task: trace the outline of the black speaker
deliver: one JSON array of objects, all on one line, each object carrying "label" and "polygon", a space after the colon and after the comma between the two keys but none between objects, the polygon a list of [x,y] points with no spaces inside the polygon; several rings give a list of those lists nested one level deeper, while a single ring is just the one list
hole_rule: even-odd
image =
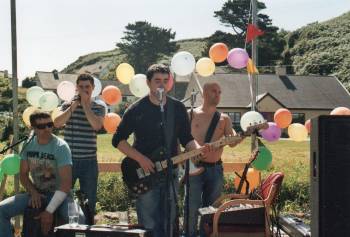
[{"label": "black speaker", "polygon": [[350,116],[320,116],[311,120],[311,145],[310,149],[311,155],[310,173],[311,179],[311,233],[313,237],[321,237],[350,236]]}]

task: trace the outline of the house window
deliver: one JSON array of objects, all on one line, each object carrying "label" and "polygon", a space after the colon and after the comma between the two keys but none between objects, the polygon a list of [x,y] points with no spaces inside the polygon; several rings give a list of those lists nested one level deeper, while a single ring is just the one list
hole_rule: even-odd
[{"label": "house window", "polygon": [[299,123],[304,124],[305,122],[305,114],[303,113],[292,113],[292,123]]},{"label": "house window", "polygon": [[232,126],[235,130],[236,131],[241,131],[240,122],[241,117],[241,113],[239,112],[227,112],[228,116],[231,118],[232,122]]}]

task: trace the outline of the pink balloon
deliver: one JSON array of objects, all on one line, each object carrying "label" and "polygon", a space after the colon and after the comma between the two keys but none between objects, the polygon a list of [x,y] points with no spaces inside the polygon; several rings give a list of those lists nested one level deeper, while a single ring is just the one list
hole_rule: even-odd
[{"label": "pink balloon", "polygon": [[239,48],[234,48],[229,51],[227,58],[227,60],[230,66],[234,68],[239,69],[246,67],[249,59],[249,56],[245,49]]},{"label": "pink balloon", "polygon": [[166,87],[167,92],[169,92],[172,88],[174,84],[174,79],[172,74],[170,72],[169,75],[169,79],[168,83]]},{"label": "pink balloon", "polygon": [[281,134],[281,130],[277,125],[276,123],[272,122],[268,122],[269,127],[266,129],[260,132],[261,136],[266,140],[271,142],[276,141],[280,138]]},{"label": "pink balloon", "polygon": [[310,134],[311,130],[311,120],[310,119],[305,122],[305,126],[309,134]]}]

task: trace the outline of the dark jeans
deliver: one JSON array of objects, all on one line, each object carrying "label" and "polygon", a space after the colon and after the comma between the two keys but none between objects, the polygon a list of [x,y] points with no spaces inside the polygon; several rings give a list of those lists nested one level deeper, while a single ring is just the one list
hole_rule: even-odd
[{"label": "dark jeans", "polygon": [[[202,207],[206,207],[211,205],[221,195],[223,187],[224,180],[223,175],[223,168],[222,164],[220,164],[210,167],[206,167],[204,171],[200,174],[195,176],[190,176],[190,182],[189,205],[189,237],[193,237],[197,236],[198,214],[198,209]],[[203,234],[203,230],[201,230],[201,237]]]},{"label": "dark jeans", "polygon": [[88,159],[84,160],[84,159],[81,160],[73,159],[73,168],[72,170],[73,180],[72,184],[74,188],[74,186],[77,179],[79,179],[79,182],[81,191],[85,194],[88,199],[89,208],[91,213],[95,214],[95,210],[97,195],[98,170],[98,166],[97,159]]}]

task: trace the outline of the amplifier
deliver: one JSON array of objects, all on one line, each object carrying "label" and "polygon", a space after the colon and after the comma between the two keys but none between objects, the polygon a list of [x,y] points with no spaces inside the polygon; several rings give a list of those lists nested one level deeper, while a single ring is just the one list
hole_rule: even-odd
[{"label": "amplifier", "polygon": [[131,226],[105,225],[96,225],[92,226],[84,225],[79,225],[73,228],[70,224],[66,224],[55,228],[54,232],[56,237],[98,237],[102,236],[107,237],[152,237],[151,232],[143,229],[138,229]]},{"label": "amplifier", "polygon": [[278,218],[280,228],[286,233],[290,236],[297,237],[311,237],[310,226],[304,224],[302,220],[298,218],[291,216],[288,215],[284,216],[283,215]]}]

